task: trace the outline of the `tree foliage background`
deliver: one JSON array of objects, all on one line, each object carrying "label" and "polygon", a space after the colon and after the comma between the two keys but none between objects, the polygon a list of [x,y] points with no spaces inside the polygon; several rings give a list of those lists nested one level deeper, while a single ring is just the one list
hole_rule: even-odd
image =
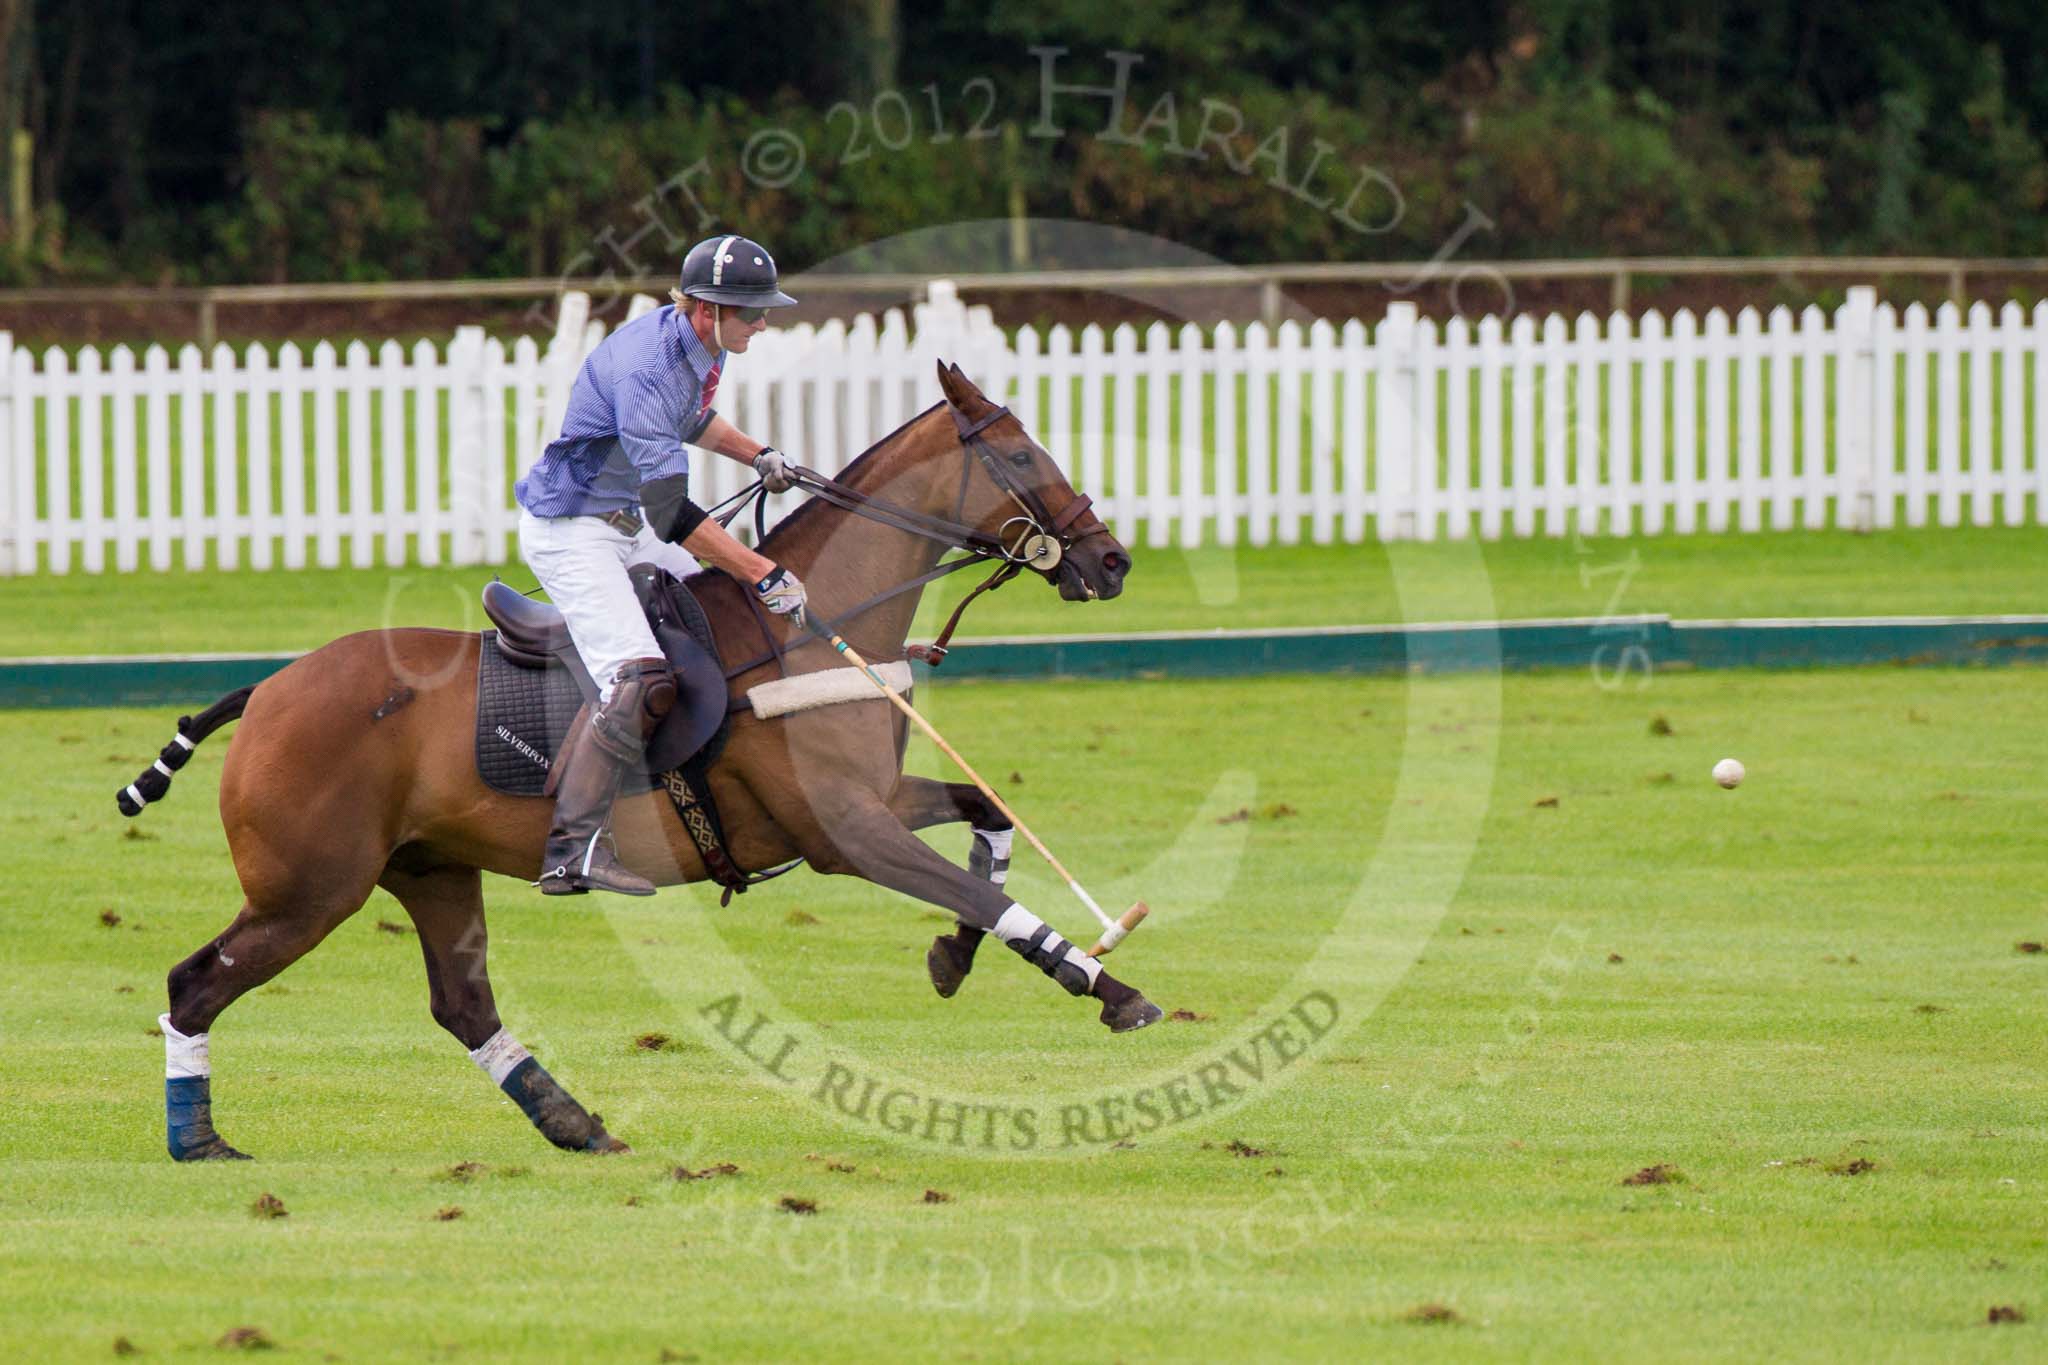
[{"label": "tree foliage background", "polygon": [[[1238,261],[1428,256],[1477,210],[1493,225],[1466,256],[1864,252],[2040,255],[2048,225],[2048,6],[2029,0],[1534,0],[1472,3],[1179,0],[1111,7],[1094,0],[782,0],[712,9],[647,0],[359,0],[347,6],[182,0],[0,0],[5,117],[24,131],[7,160],[34,207],[0,266],[14,280],[266,281],[556,273],[679,169],[708,159],[694,193],[722,222],[746,227],[798,267],[906,228],[1010,212],[1118,223]],[[1065,137],[965,140],[987,80],[993,121],[1030,125],[1040,106],[1037,45],[1064,45],[1061,80],[1106,80],[1111,48],[1138,52],[1129,124],[1169,93],[1188,140],[1208,99],[1242,112],[1238,156],[1284,127],[1292,176],[1322,138],[1333,170],[1369,165],[1400,188],[1401,214],[1385,231],[1361,232],[1271,186],[1265,165],[1243,172],[1176,153],[1168,132],[1135,147],[1097,139],[1104,102],[1069,101]],[[807,151],[805,171],[783,187],[744,174],[740,148],[763,127],[785,128]],[[900,90],[916,135],[897,141],[875,99]]]}]

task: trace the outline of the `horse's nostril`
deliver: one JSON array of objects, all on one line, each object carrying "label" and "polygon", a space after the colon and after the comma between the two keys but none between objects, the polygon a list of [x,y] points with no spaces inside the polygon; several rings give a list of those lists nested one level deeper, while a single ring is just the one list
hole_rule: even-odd
[{"label": "horse's nostril", "polygon": [[1127,556],[1114,552],[1103,555],[1102,566],[1107,573],[1120,577],[1127,573],[1130,567],[1130,561]]}]

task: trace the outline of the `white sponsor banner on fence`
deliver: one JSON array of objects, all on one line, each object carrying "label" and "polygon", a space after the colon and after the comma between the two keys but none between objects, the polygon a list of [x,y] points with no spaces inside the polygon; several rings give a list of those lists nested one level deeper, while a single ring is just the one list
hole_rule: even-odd
[{"label": "white sponsor banner on fence", "polygon": [[[727,365],[718,405],[738,426],[828,473],[940,397],[933,364],[942,356],[1012,407],[1129,545],[1153,547],[1611,533],[2044,523],[2048,513],[2048,305],[1896,310],[1859,287],[1837,311],[1724,312],[1433,321],[1398,302],[1374,330],[1360,323],[1001,330],[941,281],[916,308],[767,332]],[[549,346],[461,329],[448,344],[184,348],[30,353],[0,334],[0,573],[506,562],[514,553],[512,484],[559,426],[574,373],[605,330],[572,293]],[[692,494],[709,506],[751,481],[738,464],[697,451]]]}]

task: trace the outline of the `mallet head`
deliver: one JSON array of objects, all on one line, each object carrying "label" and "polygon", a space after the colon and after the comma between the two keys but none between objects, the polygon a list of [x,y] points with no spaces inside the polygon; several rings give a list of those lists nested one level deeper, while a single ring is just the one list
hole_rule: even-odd
[{"label": "mallet head", "polygon": [[1134,903],[1114,924],[1106,928],[1097,943],[1087,951],[1087,957],[1098,958],[1107,955],[1131,932],[1137,928],[1149,914],[1149,908],[1143,901]]}]

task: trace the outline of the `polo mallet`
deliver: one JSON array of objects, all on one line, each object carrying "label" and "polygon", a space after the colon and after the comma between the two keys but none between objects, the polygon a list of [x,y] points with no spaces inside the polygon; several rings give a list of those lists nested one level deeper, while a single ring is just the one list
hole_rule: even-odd
[{"label": "polo mallet", "polygon": [[1087,950],[1087,956],[1098,958],[1109,953],[1149,915],[1149,907],[1141,900],[1113,920],[1032,831],[926,719],[837,634],[814,623],[806,615],[805,626],[861,670],[902,713],[918,726],[1014,826],[1062,879],[1102,925],[1103,933],[1095,945]]}]

